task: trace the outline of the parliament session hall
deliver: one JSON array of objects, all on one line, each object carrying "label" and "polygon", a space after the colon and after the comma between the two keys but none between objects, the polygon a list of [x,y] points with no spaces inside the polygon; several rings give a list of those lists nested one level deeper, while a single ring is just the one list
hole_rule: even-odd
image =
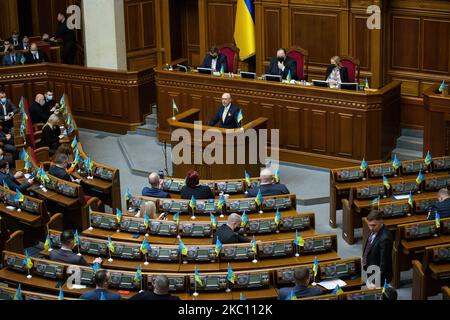
[{"label": "parliament session hall", "polygon": [[[450,0],[0,0],[0,300],[61,300],[74,304],[89,300],[158,300],[172,300],[168,313],[214,319],[214,303],[240,308],[240,315],[256,316],[256,302],[262,318],[284,319],[301,310],[298,305],[328,300],[338,309],[357,307],[359,303],[340,300],[406,300],[440,304],[450,298]],[[116,310],[120,305],[109,304],[108,310]],[[279,300],[300,300],[285,304]]]}]

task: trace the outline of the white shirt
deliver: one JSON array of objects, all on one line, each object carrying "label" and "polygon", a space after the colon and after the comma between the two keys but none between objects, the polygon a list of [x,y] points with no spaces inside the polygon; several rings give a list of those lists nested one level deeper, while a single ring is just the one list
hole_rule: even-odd
[{"label": "white shirt", "polygon": [[216,70],[217,62],[218,58],[214,58],[216,59],[212,59],[211,62],[211,69]]},{"label": "white shirt", "polygon": [[330,88],[338,88],[338,87],[341,82],[340,73],[338,67],[334,68],[329,77],[327,81],[330,83]]},{"label": "white shirt", "polygon": [[6,107],[6,103],[4,104],[2,104],[3,109],[3,113],[5,117],[6,116],[8,115],[7,112]]},{"label": "white shirt", "polygon": [[227,117],[229,110],[231,106],[231,102],[229,105],[224,108],[224,111],[222,117],[222,122],[224,123]]},{"label": "white shirt", "polygon": [[34,59],[39,60],[39,54],[37,50],[35,54],[33,54],[34,58]]}]

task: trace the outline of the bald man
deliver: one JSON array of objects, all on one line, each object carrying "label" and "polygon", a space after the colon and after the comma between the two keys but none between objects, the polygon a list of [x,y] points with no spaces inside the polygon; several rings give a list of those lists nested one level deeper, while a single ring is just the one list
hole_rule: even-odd
[{"label": "bald man", "polygon": [[440,216],[440,218],[449,218],[450,216],[450,196],[449,191],[447,188],[443,188],[441,189],[440,189],[437,196],[438,196],[438,201],[435,205],[430,208],[430,212],[428,216],[429,221],[430,220],[434,220],[435,218],[435,213],[438,212]]},{"label": "bald man", "polygon": [[45,108],[45,104],[46,104],[45,98],[43,94],[37,94],[34,101],[33,102],[30,106],[29,111],[32,123],[34,124],[41,123],[46,124],[51,114],[51,112]]},{"label": "bald man", "polygon": [[151,187],[144,187],[142,191],[142,196],[160,198],[170,198],[170,194],[166,192],[161,190],[162,182],[160,178],[158,173],[154,172],[151,172],[148,178],[149,183]]},{"label": "bald man", "polygon": [[261,170],[260,177],[260,184],[258,187],[250,189],[248,191],[247,197],[256,197],[259,190],[263,196],[277,195],[286,194],[290,193],[286,186],[283,184],[278,184],[274,183],[273,174],[270,169],[265,169]]},{"label": "bald man", "polygon": [[218,123],[221,128],[232,129],[239,128],[240,126],[237,120],[237,118],[240,108],[232,103],[232,99],[230,93],[224,93],[222,96],[222,104],[219,108],[214,118],[208,122],[208,126],[214,126]]},{"label": "bald man", "polygon": [[32,43],[29,51],[25,53],[26,63],[29,64],[35,64],[39,63],[48,62],[48,58],[46,54],[43,51],[38,49],[38,47],[36,43]]},{"label": "bald man", "polygon": [[247,238],[238,234],[241,224],[242,220],[241,216],[233,212],[227,219],[227,223],[220,226],[217,230],[215,235],[214,235],[212,243],[216,245],[217,237],[221,242],[222,244],[245,243],[247,243],[251,241]]}]

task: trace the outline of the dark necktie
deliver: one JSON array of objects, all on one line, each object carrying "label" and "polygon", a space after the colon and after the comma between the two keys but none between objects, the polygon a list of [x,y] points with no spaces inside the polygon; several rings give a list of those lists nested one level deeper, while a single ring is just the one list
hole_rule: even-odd
[{"label": "dark necktie", "polygon": [[373,242],[372,237],[373,237],[373,233],[371,233],[367,240],[366,245],[364,249],[362,260],[362,265],[365,266],[367,265],[367,257],[370,250]]},{"label": "dark necktie", "polygon": [[12,54],[11,59],[13,64],[15,64],[16,60],[15,62],[15,56],[13,55]]}]

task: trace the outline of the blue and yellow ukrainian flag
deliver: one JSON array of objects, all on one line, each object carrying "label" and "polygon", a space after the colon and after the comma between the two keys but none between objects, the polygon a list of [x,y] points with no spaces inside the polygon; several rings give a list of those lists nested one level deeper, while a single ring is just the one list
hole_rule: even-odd
[{"label": "blue and yellow ukrainian flag", "polygon": [[287,81],[290,82],[291,82],[292,78],[291,71],[290,69],[288,72],[288,74],[286,78]]},{"label": "blue and yellow ukrainian flag", "polygon": [[3,189],[4,187],[5,191],[9,191],[10,190],[8,186],[4,180],[3,182]]},{"label": "blue and yellow ukrainian flag", "polygon": [[436,228],[438,228],[439,229],[441,225],[440,222],[440,215],[436,210],[435,215],[435,224]]},{"label": "blue and yellow ukrainian flag", "polygon": [[246,171],[245,172],[245,180],[247,184],[248,187],[251,187],[251,182],[249,173]]},{"label": "blue and yellow ukrainian flag", "polygon": [[215,251],[217,256],[219,256],[222,248],[222,243],[219,239],[218,236],[216,242],[215,247]]},{"label": "blue and yellow ukrainian flag", "polygon": [[127,186],[124,196],[125,201],[127,201],[131,200],[133,196],[132,195],[130,192],[130,190]]},{"label": "blue and yellow ukrainian flag", "polygon": [[430,152],[428,151],[426,156],[424,160],[424,162],[426,165],[430,165],[432,161],[432,158]]},{"label": "blue and yellow ukrainian flag", "polygon": [[25,163],[24,169],[27,171],[29,171],[31,169],[32,165],[30,160],[28,158],[27,160],[26,158]]},{"label": "blue and yellow ukrainian flag", "polygon": [[51,235],[47,234],[46,239],[44,243],[44,250],[47,251],[51,248],[51,241],[50,236]]},{"label": "blue and yellow ukrainian flag", "polygon": [[26,148],[22,149],[22,151],[20,155],[20,160],[26,161],[24,160],[29,159],[28,153],[27,153],[25,149]]},{"label": "blue and yellow ukrainian flag", "polygon": [[257,244],[256,239],[254,236],[251,243],[252,245],[252,251],[256,256],[257,252]]},{"label": "blue and yellow ukrainian flag", "polygon": [[210,213],[210,215],[211,225],[213,229],[216,229],[218,224],[217,218],[215,217],[213,213]]},{"label": "blue and yellow ukrainian flag", "polygon": [[218,205],[218,209],[221,210],[222,210],[224,203],[225,205],[225,200],[222,194],[219,196]]},{"label": "blue and yellow ukrainian flag", "polygon": [[29,271],[33,266],[33,263],[30,256],[29,255],[27,250],[25,250],[25,259],[23,261],[23,265],[25,265]]},{"label": "blue and yellow ukrainian flag", "polygon": [[70,126],[72,122],[71,116],[70,113],[67,117],[66,121],[66,125],[69,126]]},{"label": "blue and yellow ukrainian flag", "polygon": [[64,294],[61,286],[60,285],[59,291],[58,300],[64,300]]},{"label": "blue and yellow ukrainian flag", "polygon": [[281,170],[277,169],[274,176],[274,179],[276,183],[280,183],[281,182],[280,175],[280,171]]},{"label": "blue and yellow ukrainian flag", "polygon": [[385,293],[385,290],[389,288],[389,286],[386,279],[385,280],[382,290],[382,293]]},{"label": "blue and yellow ukrainian flag", "polygon": [[445,91],[446,87],[445,80],[443,80],[439,88],[439,92],[442,93]]},{"label": "blue and yellow ukrainian flag", "polygon": [[179,110],[176,103],[175,99],[173,99],[172,103],[172,107],[174,111],[178,113],[179,111]]},{"label": "blue and yellow ukrainian flag", "polygon": [[100,271],[101,266],[100,263],[97,262],[93,264],[92,269],[94,273],[95,274],[99,269]]},{"label": "blue and yellow ukrainian flag", "polygon": [[367,77],[365,79],[365,88],[369,89],[370,88],[369,83],[369,81]]},{"label": "blue and yellow ukrainian flag", "polygon": [[243,117],[243,115],[242,110],[239,110],[239,112],[237,116],[237,120],[236,118],[238,124],[242,127]]},{"label": "blue and yellow ukrainian flag", "polygon": [[389,190],[391,186],[390,185],[388,180],[387,177],[383,176],[383,184],[386,188],[387,189]]},{"label": "blue and yellow ukrainian flag", "polygon": [[412,209],[413,205],[413,196],[411,192],[410,193],[408,197],[408,203]]},{"label": "blue and yellow ukrainian flag", "polygon": [[203,282],[197,268],[197,266],[195,266],[194,278],[196,283],[201,286],[203,286]]},{"label": "blue and yellow ukrainian flag", "polygon": [[25,199],[24,195],[17,189],[16,189],[15,202],[16,202],[20,203],[24,201]]},{"label": "blue and yellow ukrainian flag", "polygon": [[23,297],[21,291],[21,285],[20,283],[14,295],[13,300],[23,300]]},{"label": "blue and yellow ukrainian flag", "polygon": [[298,246],[303,247],[305,243],[304,240],[300,234],[301,233],[297,230],[296,229],[296,233],[293,243],[294,241],[294,244]]},{"label": "blue and yellow ukrainian flag", "polygon": [[245,210],[242,215],[241,227],[243,227],[247,226],[247,225],[249,221],[248,217],[247,216]]},{"label": "blue and yellow ukrainian flag", "polygon": [[223,76],[225,73],[224,69],[224,65],[222,64],[220,71],[220,74]]},{"label": "blue and yellow ukrainian flag", "polygon": [[134,277],[133,281],[137,283],[140,283],[142,280],[143,279],[142,274],[142,269],[141,265],[139,265],[135,274]]},{"label": "blue and yellow ukrainian flag", "polygon": [[420,171],[416,179],[416,183],[419,185],[424,181],[424,177],[421,171]]},{"label": "blue and yellow ukrainian flag", "polygon": [[246,296],[241,293],[240,292],[240,296],[239,300],[247,300]]},{"label": "blue and yellow ukrainian flag", "polygon": [[116,208],[116,219],[118,224],[120,225],[122,220],[122,211],[120,209]]},{"label": "blue and yellow ukrainian flag", "polygon": [[236,277],[234,271],[233,271],[230,263],[228,263],[228,267],[227,280],[232,283],[234,284],[235,283],[235,279]]},{"label": "blue and yellow ukrainian flag", "polygon": [[65,94],[63,94],[60,100],[59,106],[60,105],[59,111],[61,112],[65,110],[66,107],[65,102]]},{"label": "blue and yellow ukrainian flag", "polygon": [[380,200],[380,196],[377,197],[371,201],[370,205],[373,206],[378,205],[379,207]]},{"label": "blue and yellow ukrainian flag", "polygon": [[108,246],[110,253],[114,253],[115,252],[115,248],[110,235],[109,237],[108,235]]},{"label": "blue and yellow ukrainian flag", "polygon": [[395,170],[397,170],[401,165],[401,163],[398,159],[396,155],[394,155],[394,159],[392,165]]},{"label": "blue and yellow ukrainian flag", "polygon": [[144,216],[144,227],[147,228],[149,227],[150,219],[150,217],[147,211],[146,213],[145,211]]},{"label": "blue and yellow ukrainian flag", "polygon": [[274,220],[275,224],[278,226],[281,220],[281,215],[279,209],[277,209],[276,214]]},{"label": "blue and yellow ukrainian flag", "polygon": [[315,257],[314,260],[313,269],[313,273],[316,278],[319,269],[319,265],[317,257]]},{"label": "blue and yellow ukrainian flag", "polygon": [[80,242],[79,236],[78,233],[77,229],[74,233],[74,246],[77,246],[81,243]]},{"label": "blue and yellow ukrainian flag", "polygon": [[252,56],[256,53],[255,26],[255,13],[254,9],[253,0],[238,0],[237,4],[236,19],[234,37],[237,47],[240,48],[240,52],[239,56],[241,61],[247,59]]},{"label": "blue and yellow ukrainian flag", "polygon": [[259,190],[255,200],[255,203],[259,206],[261,206],[263,202],[263,197],[260,190]]},{"label": "blue and yellow ukrainian flag", "polygon": [[172,220],[178,224],[180,220],[180,212],[178,212],[174,214],[172,219],[174,219]]},{"label": "blue and yellow ukrainian flag", "polygon": [[76,137],[74,137],[72,142],[71,145],[72,149],[77,150],[78,148],[78,142]]},{"label": "blue and yellow ukrainian flag", "polygon": [[146,254],[150,251],[151,251],[151,247],[146,238],[145,237],[140,247],[140,251],[145,255]]},{"label": "blue and yellow ukrainian flag", "polygon": [[363,159],[360,165],[360,169],[363,173],[364,172],[367,170],[368,166],[368,165],[365,159],[363,157]]},{"label": "blue and yellow ukrainian flag", "polygon": [[24,108],[24,98],[22,95],[19,102],[19,111],[22,112],[23,112]]},{"label": "blue and yellow ukrainian flag", "polygon": [[193,194],[189,203],[189,205],[193,211],[195,211],[196,205],[196,199]]},{"label": "blue and yellow ukrainian flag", "polygon": [[339,285],[336,285],[335,289],[331,292],[333,293],[331,294],[340,295],[344,293],[342,289]]},{"label": "blue and yellow ukrainian flag", "polygon": [[184,244],[182,240],[180,238],[179,240],[179,250],[181,255],[187,255],[187,249]]}]

